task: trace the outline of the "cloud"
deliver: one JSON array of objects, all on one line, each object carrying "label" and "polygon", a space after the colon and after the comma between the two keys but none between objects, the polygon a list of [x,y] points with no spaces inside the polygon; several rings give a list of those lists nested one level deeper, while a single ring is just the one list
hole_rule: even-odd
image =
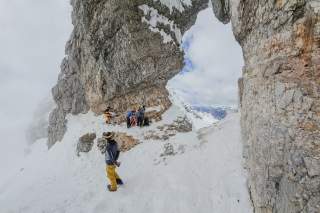
[{"label": "cloud", "polygon": [[185,59],[186,65],[181,73],[170,81],[169,85],[175,89],[178,95],[182,96],[186,101],[192,104],[217,105],[221,105],[236,106],[238,102],[238,94],[237,83],[238,79],[241,75],[241,71],[243,64],[242,52],[240,47],[234,38],[230,25],[223,25],[214,17],[211,7],[199,13],[196,24],[184,35],[183,41],[184,43]]},{"label": "cloud", "polygon": [[[0,123],[1,146],[0,161],[0,167],[4,169],[10,166],[18,161],[23,153],[25,138],[25,130],[33,115],[33,113],[40,101],[50,95],[50,90],[56,81],[60,68],[60,63],[64,55],[64,47],[72,29],[70,14],[71,14],[71,7],[68,0],[0,0],[0,26],[1,30],[0,37],[0,113],[1,118]],[[9,166],[6,162],[10,162]]]},{"label": "cloud", "polygon": [[[3,172],[14,164],[19,165],[23,152],[25,137],[24,132],[39,102],[46,97],[50,97],[50,89],[55,84],[60,68],[60,63],[64,55],[64,47],[72,29],[70,14],[71,14],[71,7],[68,0],[0,0],[0,26],[1,30],[0,37],[0,114],[1,118],[0,125],[1,144],[0,163]],[[241,51],[234,39],[229,25],[225,26],[219,23],[214,17],[212,11],[208,9],[199,14],[196,25],[185,35],[184,42],[186,53],[186,66],[182,74],[175,77],[171,82],[183,97],[192,102],[210,104],[236,104],[237,88],[236,81],[239,76],[242,64]]]}]

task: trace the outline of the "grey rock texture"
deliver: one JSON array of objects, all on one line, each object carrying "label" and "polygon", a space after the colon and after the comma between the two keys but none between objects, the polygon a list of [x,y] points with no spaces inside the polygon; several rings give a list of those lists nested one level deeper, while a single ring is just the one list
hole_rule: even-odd
[{"label": "grey rock texture", "polygon": [[[220,21],[227,23],[230,19],[235,37],[243,49],[245,64],[243,71],[243,77],[239,80],[242,134],[244,146],[244,155],[249,175],[248,183],[255,212],[262,213],[281,212],[285,213],[308,212],[320,212],[319,202],[320,198],[320,82],[320,0],[266,0],[262,1],[234,0],[212,0],[214,11]],[[208,5],[206,0],[194,0],[191,7],[181,0],[161,1],[145,0],[72,0],[74,30],[66,48],[66,57],[63,62],[58,82],[53,90],[53,94],[57,107],[50,115],[49,138],[49,147],[62,138],[67,126],[65,116],[70,113],[74,114],[83,113],[89,110],[99,113],[107,106],[111,106],[120,113],[141,103],[151,106],[161,105],[165,110],[170,104],[165,86],[167,81],[182,68],[182,55],[180,47],[181,36],[194,22],[197,13]],[[172,7],[173,3],[179,7]]]},{"label": "grey rock texture", "polygon": [[[249,188],[254,208],[257,213],[281,212],[285,213],[308,212],[320,212],[320,174],[320,71],[320,2],[316,0],[274,0],[256,1],[232,0],[229,9],[235,37],[242,47],[245,61],[243,76],[239,81],[240,95],[242,135],[245,148],[244,154],[249,175]],[[216,15],[226,21],[223,11]],[[226,0],[224,5],[228,5]]]},{"label": "grey rock texture", "polygon": [[107,140],[102,137],[103,138],[98,138],[97,141],[97,146],[98,150],[102,153],[100,154],[104,154],[106,151],[107,144]]},{"label": "grey rock texture", "polygon": [[128,134],[124,132],[116,132],[115,135],[115,140],[117,141],[119,148],[119,149],[121,152],[125,152],[130,150],[136,146],[140,143],[139,140]]},{"label": "grey rock texture", "polygon": [[215,14],[219,21],[226,24],[230,22],[231,14],[230,8],[231,10],[230,0],[215,0],[213,1],[212,2],[212,7]]},{"label": "grey rock texture", "polygon": [[[114,140],[118,143],[119,150],[122,152],[126,152],[130,150],[139,144],[139,140],[128,134],[123,132],[115,132]],[[107,140],[105,138],[101,137],[102,138],[98,138],[97,146],[101,153],[104,154],[106,151],[107,144]]]},{"label": "grey rock texture", "polygon": [[76,151],[78,156],[80,156],[80,152],[84,152],[86,153],[90,151],[91,151],[92,147],[93,147],[94,141],[96,138],[96,134],[94,133],[88,133],[80,137],[78,142]]},{"label": "grey rock texture", "polygon": [[166,143],[165,145],[164,143],[163,149],[163,153],[160,154],[160,157],[169,156],[175,155],[176,153],[174,150],[174,148],[172,144],[168,143]]},{"label": "grey rock texture", "polygon": [[56,108],[50,113],[49,117],[48,136],[48,148],[51,148],[57,141],[61,141],[67,129],[67,122],[66,117],[65,119],[67,113],[62,110],[63,109]]},{"label": "grey rock texture", "polygon": [[106,1],[98,0],[72,0],[71,3],[73,7],[72,20],[74,27],[71,37],[66,46],[66,55],[61,66],[61,71],[56,86],[51,90],[57,107],[50,115],[48,134],[48,147],[52,146],[57,141],[61,141],[67,127],[66,114],[74,114],[85,113],[89,110],[99,114],[109,105],[119,113],[123,113],[127,110],[142,104],[149,106],[161,106],[164,110],[171,106],[165,86],[167,81],[180,71],[183,65],[183,54],[181,50],[181,35],[194,24],[198,12],[208,6],[208,0],[192,0],[192,5],[184,4],[184,1],[175,1],[177,7],[170,7],[172,1],[136,0],[110,0]]},{"label": "grey rock texture", "polygon": [[144,139],[147,140],[164,140],[162,141],[168,140],[172,137],[173,137],[178,133],[186,133],[192,131],[192,125],[188,119],[187,117],[178,117],[177,119],[172,122],[174,123],[169,124],[165,124],[157,127],[156,130],[150,130],[144,133]]}]

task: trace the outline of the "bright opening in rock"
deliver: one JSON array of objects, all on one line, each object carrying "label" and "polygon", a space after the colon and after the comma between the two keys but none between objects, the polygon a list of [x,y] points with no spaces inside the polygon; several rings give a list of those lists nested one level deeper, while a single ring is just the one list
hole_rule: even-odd
[{"label": "bright opening in rock", "polygon": [[228,108],[237,109],[238,105],[238,80],[241,75],[241,71],[243,64],[243,60],[241,48],[234,38],[231,27],[231,24],[225,25],[218,21],[214,15],[211,8],[207,8],[199,13],[195,25],[183,35],[183,47],[185,54],[184,61],[185,65],[182,71],[168,82],[168,87],[170,91],[174,91],[181,100],[188,105],[199,108]]}]

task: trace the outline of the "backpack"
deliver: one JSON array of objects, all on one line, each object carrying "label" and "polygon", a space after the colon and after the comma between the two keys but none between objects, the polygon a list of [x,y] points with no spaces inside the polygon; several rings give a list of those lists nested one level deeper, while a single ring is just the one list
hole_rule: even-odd
[{"label": "backpack", "polygon": [[149,118],[147,117],[145,117],[143,123],[144,126],[149,126],[150,125]]}]

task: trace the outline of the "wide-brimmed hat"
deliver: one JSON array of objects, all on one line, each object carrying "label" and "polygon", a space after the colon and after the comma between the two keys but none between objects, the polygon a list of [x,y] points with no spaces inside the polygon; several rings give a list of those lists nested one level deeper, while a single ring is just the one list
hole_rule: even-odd
[{"label": "wide-brimmed hat", "polygon": [[115,133],[113,132],[104,132],[103,135],[104,138],[107,139],[113,139],[115,135]]}]

